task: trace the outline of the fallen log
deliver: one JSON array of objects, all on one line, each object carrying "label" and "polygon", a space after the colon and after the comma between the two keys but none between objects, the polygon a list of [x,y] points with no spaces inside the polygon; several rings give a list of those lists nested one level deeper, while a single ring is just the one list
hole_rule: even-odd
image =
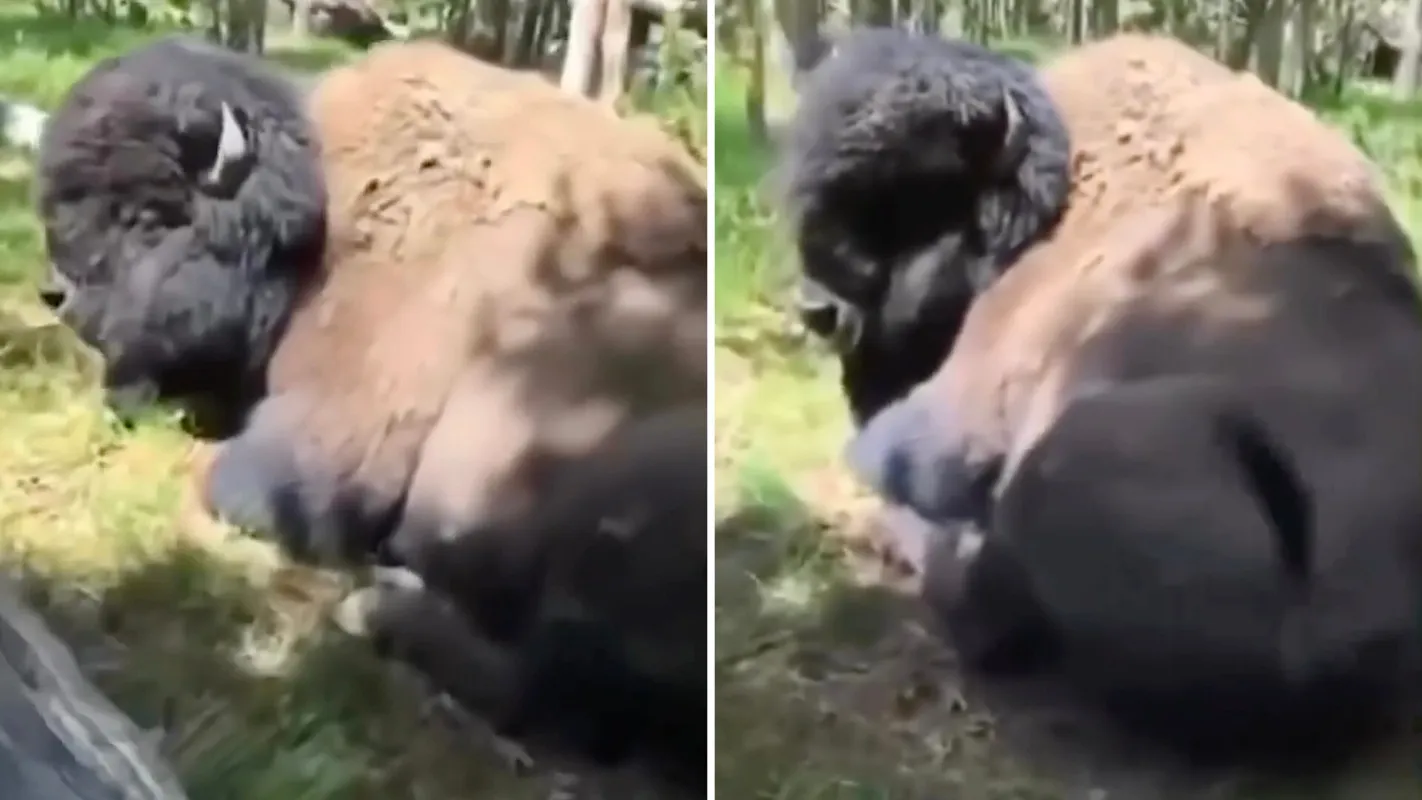
[{"label": "fallen log", "polygon": [[24,604],[13,584],[0,577],[0,795],[7,800],[185,800],[186,795],[172,770],[157,752],[157,736],[145,732],[110,703],[82,674],[68,647],[52,634],[41,618]]}]

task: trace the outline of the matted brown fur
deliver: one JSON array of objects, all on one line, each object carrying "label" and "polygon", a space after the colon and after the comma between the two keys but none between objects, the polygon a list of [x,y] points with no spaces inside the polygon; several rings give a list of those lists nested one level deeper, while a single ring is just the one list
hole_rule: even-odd
[{"label": "matted brown fur", "polygon": [[702,170],[674,141],[647,123],[625,120],[540,78],[484,64],[435,42],[387,44],[321,78],[308,99],[318,129],[329,196],[330,230],[324,280],[298,309],[269,369],[271,393],[295,390],[315,400],[299,451],[317,452],[324,467],[376,496],[394,497],[404,490],[433,427],[418,492],[449,477],[451,492],[470,504],[495,495],[515,504],[535,456],[584,450],[630,412],[704,399],[706,302],[705,184]]},{"label": "matted brown fur", "polygon": [[[1397,236],[1376,170],[1354,146],[1303,108],[1245,74],[1237,74],[1175,40],[1131,34],[1083,46],[1046,67],[1041,73],[1072,137],[1073,186],[1067,210],[1054,233],[1030,250],[974,303],[948,361],[923,389],[947,400],[968,440],[960,443],[969,461],[984,463],[1007,457],[1010,464],[1053,419],[1062,405],[1066,364],[1092,331],[1129,303],[1175,304],[1224,323],[1231,315],[1269,312],[1231,299],[1223,276],[1199,270],[1200,260],[1229,235],[1260,243],[1286,241],[1305,235],[1344,234],[1370,241]],[[1192,267],[1188,280],[1154,272],[1160,262]]]}]

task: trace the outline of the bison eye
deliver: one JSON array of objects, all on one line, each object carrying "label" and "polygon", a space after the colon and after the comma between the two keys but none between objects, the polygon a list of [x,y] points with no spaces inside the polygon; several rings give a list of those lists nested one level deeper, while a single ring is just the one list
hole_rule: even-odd
[{"label": "bison eye", "polygon": [[56,311],[63,306],[68,297],[67,290],[61,287],[52,284],[41,287],[39,291],[40,300],[52,311]]}]

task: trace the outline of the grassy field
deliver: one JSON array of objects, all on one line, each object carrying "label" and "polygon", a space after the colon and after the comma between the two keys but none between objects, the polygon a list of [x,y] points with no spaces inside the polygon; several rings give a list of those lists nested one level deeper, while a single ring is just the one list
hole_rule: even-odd
[{"label": "grassy field", "polygon": [[[1381,755],[1375,764],[1326,785],[1303,788],[1232,776],[1191,776],[1189,794],[1161,793],[1161,782],[1183,784],[1185,776],[1164,777],[1164,766],[1120,754],[1094,765],[1091,753],[1037,751],[1031,767],[1016,755],[1025,747],[1007,720],[995,717],[957,682],[951,653],[939,643],[898,583],[865,551],[870,501],[839,466],[849,423],[839,394],[837,368],[821,347],[793,328],[785,309],[795,260],[765,199],[770,155],[753,143],[746,128],[741,75],[730,68],[718,72],[715,114],[716,263],[717,663],[717,786],[722,796],[784,800],[930,800],[1148,800],[1175,796],[1261,800],[1268,798],[1418,797],[1422,786],[1416,759]],[[1422,227],[1422,105],[1396,105],[1367,86],[1320,107],[1325,119],[1346,129],[1390,173],[1393,205],[1415,233]]]},{"label": "grassy field", "polygon": [[[0,151],[0,420],[0,560],[23,568],[32,601],[74,646],[87,673],[142,725],[164,729],[164,749],[196,800],[322,800],[568,797],[566,776],[549,772],[517,778],[469,731],[430,711],[416,679],[377,661],[363,642],[351,640],[328,623],[326,612],[348,587],[337,575],[289,566],[266,544],[237,535],[196,513],[184,470],[191,446],[170,419],[154,419],[131,431],[120,430],[102,413],[91,360],[47,315],[33,293],[43,269],[40,231],[30,207],[30,163],[18,153]],[[138,43],[154,33],[34,17],[30,9],[0,3],[0,93],[48,105],[95,60]],[[269,43],[272,57],[294,68],[313,69],[347,56],[345,50],[329,43],[296,47],[277,39]],[[623,797],[642,796],[622,778],[602,776],[584,785]],[[676,118],[691,138],[704,137],[705,112]]]}]

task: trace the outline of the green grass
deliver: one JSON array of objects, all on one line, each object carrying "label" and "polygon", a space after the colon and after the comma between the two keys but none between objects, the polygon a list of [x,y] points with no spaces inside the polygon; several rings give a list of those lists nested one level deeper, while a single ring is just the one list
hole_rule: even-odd
[{"label": "green grass", "polygon": [[[1002,744],[997,723],[985,709],[955,693],[947,651],[923,625],[922,611],[864,555],[866,530],[875,506],[839,465],[849,426],[839,391],[837,366],[818,344],[793,328],[785,307],[796,261],[768,201],[770,156],[750,139],[745,123],[743,75],[723,63],[717,75],[715,163],[716,284],[717,646],[717,786],[721,796],[786,800],[959,798],[963,800],[1016,800],[1094,797],[1081,782],[1028,767]],[[1387,170],[1395,210],[1415,233],[1422,227],[1422,104],[1394,104],[1372,86],[1361,86],[1319,108],[1324,118],[1348,131]],[[1380,765],[1307,790],[1243,781],[1190,796],[1236,800],[1418,796],[1415,763],[1382,758]],[[1030,56],[1044,51],[1026,43],[1014,49]],[[1135,791],[1106,796],[1138,800]]]},{"label": "green grass", "polygon": [[[315,800],[501,798],[516,800],[553,797],[564,778],[548,773],[516,778],[471,732],[424,713],[426,692],[412,676],[374,658],[367,643],[346,638],[328,620],[328,611],[349,587],[343,576],[289,565],[268,544],[238,535],[197,512],[187,473],[191,444],[170,420],[156,418],[126,432],[105,417],[93,377],[93,359],[40,307],[33,290],[44,269],[40,231],[30,205],[30,164],[19,154],[0,150],[0,420],[0,561],[23,567],[29,596],[58,632],[74,645],[86,673],[141,725],[165,729],[164,748],[195,800]],[[0,93],[48,106],[94,61],[125,49],[157,33],[33,17],[29,10],[0,4]],[[316,68],[343,58],[349,51],[328,42],[299,47],[273,40],[273,57],[295,68]],[[704,110],[698,123],[689,113],[683,125],[704,135]],[[639,788],[603,789],[631,799]],[[591,778],[596,784],[627,780],[613,776]]]}]

